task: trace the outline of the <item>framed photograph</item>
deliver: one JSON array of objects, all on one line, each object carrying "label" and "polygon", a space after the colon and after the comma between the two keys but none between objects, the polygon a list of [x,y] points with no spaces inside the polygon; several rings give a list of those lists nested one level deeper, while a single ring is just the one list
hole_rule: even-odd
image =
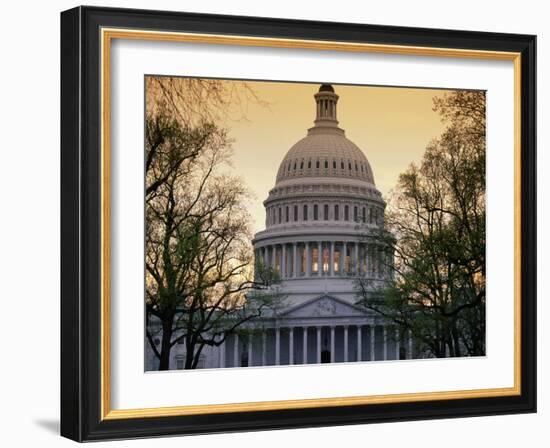
[{"label": "framed photograph", "polygon": [[536,321],[535,36],[88,7],[80,7],[61,13],[61,229],[62,235],[61,434],[78,441],[536,412]]}]

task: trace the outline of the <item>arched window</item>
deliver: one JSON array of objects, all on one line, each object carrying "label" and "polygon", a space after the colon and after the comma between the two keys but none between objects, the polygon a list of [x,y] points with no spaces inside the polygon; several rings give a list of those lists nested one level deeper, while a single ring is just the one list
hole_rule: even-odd
[{"label": "arched window", "polygon": [[336,160],[333,160],[333,169],[336,169]]},{"label": "arched window", "polygon": [[328,160],[325,160],[324,166],[326,170],[327,168],[328,170]]},{"label": "arched window", "polygon": [[309,160],[308,163],[308,169],[312,168],[311,167],[311,160]]},{"label": "arched window", "polygon": [[345,221],[349,221],[349,206],[347,205],[345,205],[344,210],[344,219]]},{"label": "arched window", "polygon": [[282,221],[282,210],[280,206],[278,209],[278,223],[280,224]]},{"label": "arched window", "polygon": [[308,207],[309,206],[305,205],[303,207],[303,220],[306,221],[308,220]]},{"label": "arched window", "polygon": [[289,210],[289,206],[286,206],[285,213],[285,221],[288,222],[289,222],[290,215]]},{"label": "arched window", "polygon": [[349,171],[353,170],[352,169],[352,166],[350,161],[348,164]]},{"label": "arched window", "polygon": [[334,208],[334,220],[338,221],[339,219],[339,205],[335,205]]},{"label": "arched window", "polygon": [[356,206],[354,206],[354,221],[357,222],[358,220],[358,207]]},{"label": "arched window", "polygon": [[344,162],[342,159],[341,164],[341,169],[344,170]]},{"label": "arched window", "polygon": [[316,168],[319,169],[320,165],[320,163],[318,159],[316,162]]},{"label": "arched window", "polygon": [[296,170],[297,166],[296,162],[294,162],[294,170]]},{"label": "arched window", "polygon": [[373,222],[373,210],[372,206],[369,210],[369,223],[372,224]]},{"label": "arched window", "polygon": [[324,219],[325,221],[329,219],[329,208],[328,204],[325,204],[324,207]]},{"label": "arched window", "polygon": [[366,221],[366,209],[364,206],[362,209],[362,222],[365,223]]},{"label": "arched window", "polygon": [[303,159],[300,164],[300,169],[303,169],[304,164]]},{"label": "arched window", "polygon": [[318,205],[316,204],[314,204],[313,209],[313,218],[314,220],[318,220]]},{"label": "arched window", "polygon": [[298,207],[296,204],[294,207],[294,221],[298,221]]}]

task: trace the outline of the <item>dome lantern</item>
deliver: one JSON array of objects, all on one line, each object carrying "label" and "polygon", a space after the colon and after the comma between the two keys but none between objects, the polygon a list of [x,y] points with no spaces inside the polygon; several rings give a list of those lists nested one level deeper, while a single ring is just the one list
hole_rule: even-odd
[{"label": "dome lantern", "polygon": [[315,126],[331,126],[336,127],[338,126],[337,115],[337,104],[339,97],[335,92],[331,84],[322,84],[315,96],[316,106],[316,113]]}]

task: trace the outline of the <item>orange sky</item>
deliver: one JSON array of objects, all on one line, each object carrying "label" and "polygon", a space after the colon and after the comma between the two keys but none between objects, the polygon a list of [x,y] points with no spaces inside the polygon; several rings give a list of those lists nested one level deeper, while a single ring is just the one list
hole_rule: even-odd
[{"label": "orange sky", "polygon": [[[394,187],[399,174],[413,161],[419,161],[428,143],[441,134],[445,127],[438,114],[432,111],[432,98],[444,94],[445,90],[381,87],[333,85],[340,98],[338,104],[338,118],[340,125],[346,132],[346,136],[361,148],[367,157],[374,172],[375,183],[384,196]],[[252,102],[247,104],[246,120],[229,121],[230,135],[235,140],[234,171],[239,174],[254,193],[255,198],[248,206],[254,222],[253,228],[255,232],[264,228],[265,212],[262,204],[274,184],[277,171],[280,163],[291,146],[306,135],[307,129],[312,126],[315,115],[315,104],[313,96],[319,88],[318,84],[249,81],[250,85],[261,100],[267,102],[269,106]]]}]

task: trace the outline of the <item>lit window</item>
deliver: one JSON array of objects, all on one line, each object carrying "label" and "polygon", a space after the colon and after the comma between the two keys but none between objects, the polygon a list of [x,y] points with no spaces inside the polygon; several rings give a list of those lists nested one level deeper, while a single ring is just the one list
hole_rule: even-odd
[{"label": "lit window", "polygon": [[327,273],[329,270],[329,250],[330,249],[326,248],[322,250],[323,268],[323,272]]},{"label": "lit window", "polygon": [[313,272],[317,273],[319,269],[318,256],[319,255],[318,248],[313,248],[311,252],[312,260],[312,272]]}]

